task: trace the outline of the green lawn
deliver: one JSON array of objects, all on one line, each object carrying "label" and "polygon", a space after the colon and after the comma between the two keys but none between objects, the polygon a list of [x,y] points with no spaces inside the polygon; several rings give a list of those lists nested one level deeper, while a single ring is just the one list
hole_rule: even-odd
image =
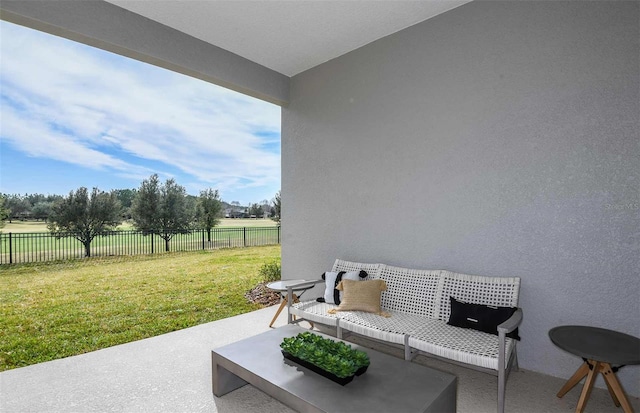
[{"label": "green lawn", "polygon": [[[15,223],[13,227],[0,233],[0,264],[39,262],[80,258],[85,257],[85,249],[82,243],[73,237],[56,238],[47,231],[41,232],[11,232],[15,227]],[[274,225],[268,226],[236,226],[216,227],[211,230],[210,236],[201,229],[184,234],[176,234],[171,238],[169,247],[170,251],[194,251],[224,248],[258,246],[279,244],[280,238],[280,230]],[[122,230],[109,232],[106,236],[96,236],[91,243],[91,256],[134,255],[157,253],[163,253],[166,249],[164,240],[158,235],[143,235],[140,231]],[[239,222],[247,220],[235,220]]]},{"label": "green lawn", "polygon": [[260,306],[248,302],[243,295],[260,282],[259,269],[265,263],[280,259],[280,245],[196,252],[141,256],[97,258],[59,262],[0,266],[0,371],[74,355],[165,333],[255,310]]},{"label": "green lawn", "polygon": [[[6,220],[5,226],[1,231],[5,233],[25,233],[48,232],[47,225],[45,221],[24,221],[14,220],[10,223]],[[218,227],[220,228],[239,227],[268,227],[277,226],[276,222],[270,219],[233,219],[225,218],[220,220]],[[122,230],[132,230],[136,228],[129,222],[124,222],[116,228]]]}]

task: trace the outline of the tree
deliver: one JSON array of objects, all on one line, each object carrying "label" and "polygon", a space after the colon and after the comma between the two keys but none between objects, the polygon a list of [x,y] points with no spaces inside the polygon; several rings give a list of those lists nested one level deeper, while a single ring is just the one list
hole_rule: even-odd
[{"label": "tree", "polygon": [[256,218],[263,217],[264,213],[264,212],[261,206],[256,203],[252,204],[251,204],[248,210],[248,214],[252,217]]},{"label": "tree", "polygon": [[136,189],[119,189],[114,191],[116,195],[122,206],[123,219],[131,219],[131,208],[133,200],[136,194]]},{"label": "tree", "polygon": [[274,209],[273,214],[271,218],[273,220],[280,226],[281,224],[281,191],[278,191],[275,195],[273,201],[272,199],[273,209]]},{"label": "tree", "polygon": [[53,202],[44,201],[40,201],[33,204],[31,211],[32,215],[32,218],[39,219],[47,220],[51,213],[52,208],[54,204]]},{"label": "tree", "polygon": [[165,250],[170,251],[170,241],[177,233],[190,233],[190,225],[193,219],[193,215],[187,207],[185,188],[177,184],[174,179],[167,179],[164,184],[160,184],[158,175],[154,174],[147,180],[143,180],[132,205],[132,217],[134,221],[134,225],[146,235],[157,234],[165,241]]},{"label": "tree", "polygon": [[9,216],[10,211],[9,209],[5,207],[5,197],[2,195],[0,195],[0,229],[5,227],[6,221],[6,220]]},{"label": "tree", "polygon": [[207,232],[207,241],[211,243],[211,229],[218,224],[222,215],[222,204],[220,200],[218,190],[214,190],[210,188],[209,189],[201,191],[198,200],[198,218],[200,224]]},{"label": "tree", "polygon": [[9,214],[8,219],[11,224],[13,218],[18,218],[27,216],[30,212],[32,207],[31,203],[29,202],[27,198],[17,194],[5,196],[5,208],[9,209]]},{"label": "tree", "polygon": [[54,204],[48,219],[48,229],[59,239],[65,237],[74,237],[84,245],[86,257],[90,257],[90,246],[93,239],[104,231],[111,230],[119,224],[121,206],[114,193],[107,193],[94,188],[89,196],[87,188],[81,187],[75,191],[70,191],[69,196]]}]

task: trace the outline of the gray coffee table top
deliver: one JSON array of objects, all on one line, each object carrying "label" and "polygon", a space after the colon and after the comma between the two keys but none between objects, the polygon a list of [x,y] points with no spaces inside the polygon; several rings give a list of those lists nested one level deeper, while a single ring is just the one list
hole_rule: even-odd
[{"label": "gray coffee table top", "polygon": [[[371,363],[366,373],[357,377],[349,384],[342,386],[322,376],[283,358],[279,345],[284,337],[291,337],[306,330],[294,325],[288,325],[212,350],[214,374],[214,394],[221,396],[247,382],[295,409],[304,411],[395,412],[455,411],[457,380],[455,376],[350,343],[352,347],[368,352]],[[323,335],[313,330],[315,334]]]},{"label": "gray coffee table top", "polygon": [[573,354],[590,360],[594,360],[614,364],[623,365],[640,364],[640,339],[636,337],[615,331],[597,327],[569,325],[552,328],[549,332],[549,336],[552,342],[560,348]]}]

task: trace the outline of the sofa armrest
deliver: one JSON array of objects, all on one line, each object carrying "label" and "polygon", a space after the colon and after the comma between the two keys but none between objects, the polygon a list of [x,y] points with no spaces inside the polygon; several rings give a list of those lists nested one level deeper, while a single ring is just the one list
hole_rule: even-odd
[{"label": "sofa armrest", "polygon": [[506,334],[515,330],[521,324],[523,317],[523,312],[521,308],[518,308],[511,317],[499,325],[497,327],[498,332]]},{"label": "sofa armrest", "polygon": [[326,282],[320,278],[319,280],[307,280],[296,283],[287,284],[287,298],[289,305],[292,303],[293,295],[294,290],[308,289],[312,288],[317,284]]}]

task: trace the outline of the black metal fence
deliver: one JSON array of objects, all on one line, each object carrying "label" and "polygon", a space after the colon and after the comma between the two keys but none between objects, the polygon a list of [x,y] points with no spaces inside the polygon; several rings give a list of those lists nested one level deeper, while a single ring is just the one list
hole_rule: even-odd
[{"label": "black metal fence", "polygon": [[[85,245],[72,236],[60,238],[49,233],[0,233],[0,264],[7,264],[63,260],[86,257]],[[244,227],[212,228],[210,233],[205,230],[195,230],[182,234],[174,234],[169,243],[169,251],[192,251],[280,244],[280,226],[275,227]],[[165,240],[158,235],[145,235],[140,231],[108,231],[96,236],[91,243],[90,252],[91,257],[106,256],[116,256],[166,253]]]}]

